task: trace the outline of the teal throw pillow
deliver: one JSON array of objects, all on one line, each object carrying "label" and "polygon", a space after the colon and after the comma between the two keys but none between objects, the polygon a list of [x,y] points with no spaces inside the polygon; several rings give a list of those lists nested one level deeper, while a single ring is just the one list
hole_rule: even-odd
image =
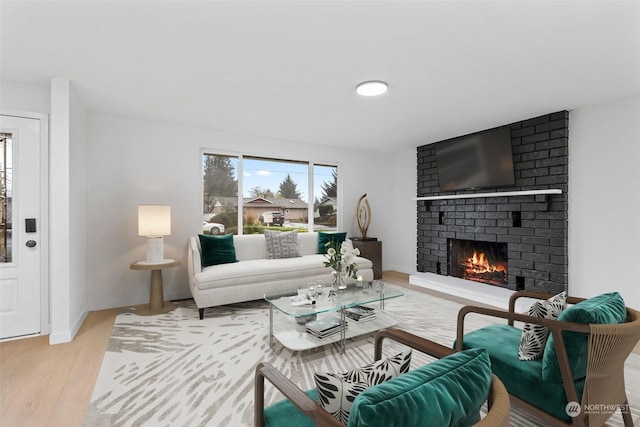
[{"label": "teal throw pillow", "polygon": [[199,235],[201,251],[201,261],[202,267],[206,267],[214,265],[238,262],[236,256],[233,237],[234,237],[233,233],[221,236],[207,235]]},{"label": "teal throw pillow", "polygon": [[380,426],[390,427],[409,426],[440,426],[467,427],[479,421],[479,411],[489,395],[492,373],[488,352],[484,349],[470,349],[448,356],[365,390],[355,398],[348,421],[348,427]]},{"label": "teal throw pillow", "polygon": [[[588,299],[565,309],[559,316],[557,320],[562,321],[589,324],[611,324],[622,323],[626,318],[626,307],[624,301],[618,292],[611,292]],[[574,332],[563,332],[564,339],[568,355],[574,381],[585,377],[586,373],[588,350],[588,334]],[[542,376],[543,380],[550,381],[562,382],[553,336],[550,336],[547,342],[543,357]]]},{"label": "teal throw pillow", "polygon": [[318,232],[318,236],[317,251],[318,254],[326,254],[329,247],[327,243],[331,242],[333,247],[339,249],[339,247],[346,239],[347,232]]}]

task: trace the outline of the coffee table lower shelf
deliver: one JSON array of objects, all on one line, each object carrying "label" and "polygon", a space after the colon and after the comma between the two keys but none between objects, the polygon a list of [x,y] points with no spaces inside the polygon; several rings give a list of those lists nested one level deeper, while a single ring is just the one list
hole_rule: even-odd
[{"label": "coffee table lower shelf", "polygon": [[[274,338],[286,348],[293,351],[299,351],[312,349],[333,343],[340,342],[341,338],[341,334],[337,333],[321,339],[313,336],[305,331],[306,327],[295,322],[294,318],[281,314],[274,317],[273,334]],[[376,310],[376,318],[363,322],[357,322],[347,318],[348,327],[346,328],[345,339],[348,339],[373,332],[396,325],[402,320],[397,316],[381,310]],[[334,312],[318,315],[321,316],[339,316],[339,313]]]}]

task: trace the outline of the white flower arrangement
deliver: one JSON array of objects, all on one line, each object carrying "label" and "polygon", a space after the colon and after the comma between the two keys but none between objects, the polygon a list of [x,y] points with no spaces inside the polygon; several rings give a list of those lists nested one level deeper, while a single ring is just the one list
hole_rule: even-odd
[{"label": "white flower arrangement", "polygon": [[345,241],[341,243],[339,250],[336,250],[337,242],[329,241],[326,245],[329,247],[325,256],[328,260],[324,262],[325,267],[330,267],[338,274],[343,274],[347,277],[357,278],[357,268],[356,257],[360,255],[359,248],[351,249],[349,244]]}]

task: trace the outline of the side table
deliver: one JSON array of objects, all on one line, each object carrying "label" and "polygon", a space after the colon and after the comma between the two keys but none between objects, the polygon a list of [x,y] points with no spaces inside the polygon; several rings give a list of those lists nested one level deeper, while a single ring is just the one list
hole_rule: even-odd
[{"label": "side table", "polygon": [[373,267],[374,279],[378,280],[382,278],[382,241],[379,241],[375,238],[367,238],[363,239],[359,238],[351,238],[354,248],[359,249],[361,256],[372,261]]},{"label": "side table", "polygon": [[176,305],[168,301],[164,302],[163,292],[162,269],[179,266],[181,264],[179,260],[171,259],[166,259],[159,263],[149,263],[145,261],[138,261],[131,264],[130,267],[133,270],[151,270],[150,292],[149,307],[140,308],[136,310],[136,314],[143,316],[156,315],[166,313],[174,309]]}]

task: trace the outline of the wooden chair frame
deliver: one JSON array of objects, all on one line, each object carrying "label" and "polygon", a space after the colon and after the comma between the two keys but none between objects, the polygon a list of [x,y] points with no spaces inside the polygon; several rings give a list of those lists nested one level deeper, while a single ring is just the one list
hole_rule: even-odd
[{"label": "wooden chair frame", "polygon": [[[459,310],[457,325],[456,351],[463,350],[464,341],[464,319],[468,314],[473,313],[506,319],[509,326],[514,326],[515,321],[542,325],[548,327],[553,337],[564,389],[568,402],[579,402],[562,331],[585,333],[589,335],[588,367],[582,402],[583,407],[592,403],[601,403],[592,399],[596,396],[601,397],[612,390],[592,392],[602,387],[605,380],[608,387],[617,388],[616,392],[625,426],[634,427],[624,388],[624,362],[640,338],[640,313],[627,307],[627,318],[625,323],[614,325],[599,325],[575,323],[534,317],[514,312],[517,298],[549,299],[549,295],[530,291],[515,292],[510,298],[508,311],[472,306],[466,306]],[[533,414],[552,426],[575,426],[598,425],[603,423],[614,413],[596,415],[586,414],[573,418],[571,424],[561,420],[515,396],[509,395],[513,404]],[[586,299],[567,296],[567,304],[575,304]],[[607,347],[608,355],[600,354],[603,347]],[[610,357],[613,353],[617,356],[614,363]]]},{"label": "wooden chair frame", "polygon": [[[291,401],[299,410],[310,418],[319,426],[340,427],[345,427],[292,382],[269,363],[264,362],[257,365],[255,373],[254,423],[255,427],[264,427],[264,380],[267,379]],[[389,339],[405,345],[436,358],[441,358],[453,354],[455,350],[418,336],[401,330],[391,328],[378,331],[375,336],[374,351],[374,360],[380,360],[382,356],[382,346],[385,339]],[[508,425],[510,410],[509,396],[503,384],[494,374],[488,399],[488,414],[475,425],[481,427],[502,427]]]}]

